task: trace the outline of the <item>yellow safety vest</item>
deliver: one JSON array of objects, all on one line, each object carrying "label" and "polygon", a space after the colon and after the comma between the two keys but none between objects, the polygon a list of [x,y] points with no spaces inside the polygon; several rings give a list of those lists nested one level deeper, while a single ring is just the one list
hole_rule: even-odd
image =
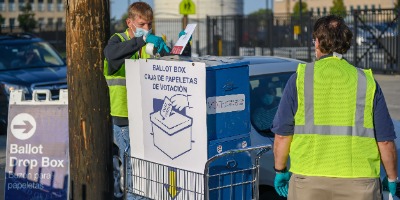
[{"label": "yellow safety vest", "polygon": [[297,78],[296,83],[298,95],[298,109],[295,115],[295,123],[294,134],[290,149],[291,167],[290,171],[294,173],[309,176],[339,177],[346,178],[379,177],[380,169],[380,156],[375,138],[373,119],[373,104],[376,86],[371,70],[365,70],[356,68],[343,59],[336,57],[329,57],[309,64],[300,64],[297,70]]},{"label": "yellow safety vest", "polygon": [[[104,65],[104,75],[108,85],[109,89],[110,102],[111,110],[111,116],[122,117],[128,117],[127,97],[126,84],[125,67],[124,63],[119,70],[113,74],[108,74],[108,62],[105,58]],[[127,30],[123,33],[115,33],[112,37],[116,35],[121,39],[121,43],[127,40],[130,40],[129,35]],[[141,50],[140,58],[150,58],[150,55],[147,54],[145,50],[145,45]],[[130,59],[139,59],[139,53],[137,51]]]}]

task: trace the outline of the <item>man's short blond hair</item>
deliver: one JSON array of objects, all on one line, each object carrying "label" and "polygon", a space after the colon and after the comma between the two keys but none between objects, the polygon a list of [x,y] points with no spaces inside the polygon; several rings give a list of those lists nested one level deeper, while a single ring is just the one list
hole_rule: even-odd
[{"label": "man's short blond hair", "polygon": [[128,11],[128,17],[134,20],[137,17],[141,18],[148,21],[152,21],[153,19],[153,11],[151,7],[147,3],[143,2],[135,2],[130,5]]}]

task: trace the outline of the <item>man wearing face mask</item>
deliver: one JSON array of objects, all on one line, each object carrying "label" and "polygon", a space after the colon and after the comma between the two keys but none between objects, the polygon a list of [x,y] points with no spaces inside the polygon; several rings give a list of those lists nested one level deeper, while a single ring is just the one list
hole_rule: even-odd
[{"label": "man wearing face mask", "polygon": [[[304,200],[317,199],[332,200],[341,199],[364,200],[378,200],[382,199],[380,178],[380,163],[384,168],[387,176],[386,185],[391,194],[396,196],[397,172],[397,153],[394,141],[396,137],[393,124],[383,94],[370,69],[364,69],[356,68],[343,57],[350,47],[353,35],[349,28],[341,17],[331,15],[322,17],[315,22],[312,35],[315,47],[317,60],[311,63],[299,64],[297,71],[289,80],[284,90],[273,124],[272,130],[275,134],[274,147],[274,168],[276,172],[274,184],[277,193],[282,196],[287,196],[289,200]],[[290,154],[290,170],[287,169],[287,161]]]},{"label": "man wearing face mask", "polygon": [[260,93],[259,96],[261,96],[261,100],[256,102],[258,103],[252,104],[256,106],[251,112],[251,117],[252,123],[257,130],[260,131],[266,131],[270,129],[272,124],[273,118],[275,115],[279,102],[278,96],[277,98],[276,95],[276,90],[277,89],[266,86],[262,88],[260,88],[261,95]]},{"label": "man wearing face mask", "polygon": [[[111,112],[113,127],[113,135],[114,145],[113,149],[114,181],[114,196],[120,199],[123,195],[122,181],[121,176],[124,176],[120,173],[124,162],[124,150],[130,147],[129,129],[127,101],[127,95],[125,81],[125,59],[131,59],[148,58],[151,56],[146,53],[145,48],[146,43],[153,43],[159,54],[163,52],[170,53],[169,49],[161,37],[156,36],[151,33],[153,14],[152,8],[146,3],[142,2],[135,2],[129,6],[128,13],[128,17],[126,23],[128,27],[125,32],[114,34],[109,40],[107,45],[104,50],[105,57],[104,68],[104,73],[109,89]],[[128,187],[132,187],[132,176],[127,176]],[[129,162],[127,174],[132,174],[131,164]],[[128,153],[130,156],[130,149]]]}]

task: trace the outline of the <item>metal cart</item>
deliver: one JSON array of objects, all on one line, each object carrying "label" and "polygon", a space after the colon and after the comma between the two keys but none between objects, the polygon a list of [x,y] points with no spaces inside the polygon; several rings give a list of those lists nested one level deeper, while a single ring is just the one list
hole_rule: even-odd
[{"label": "metal cart", "polygon": [[[124,186],[127,186],[127,177],[132,175],[133,187],[124,187],[125,199],[131,194],[140,196],[144,199],[167,200],[165,199],[190,200],[215,200],[258,199],[259,175],[259,160],[263,154],[272,149],[271,145],[250,147],[225,151],[212,157],[206,162],[203,174],[183,169],[179,169],[164,165],[129,156],[125,154],[125,163],[129,163],[127,159],[131,159],[132,169],[133,175],[126,174],[127,168],[127,164],[124,167]],[[240,168],[238,163],[240,159],[236,159],[241,155],[251,158],[251,163],[248,168]]]}]

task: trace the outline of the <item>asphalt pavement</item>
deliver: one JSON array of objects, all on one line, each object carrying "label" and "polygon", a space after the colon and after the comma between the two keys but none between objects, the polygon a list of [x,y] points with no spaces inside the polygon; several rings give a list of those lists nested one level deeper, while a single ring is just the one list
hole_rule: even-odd
[{"label": "asphalt pavement", "polygon": [[387,105],[390,114],[393,119],[400,120],[400,75],[392,75],[376,74],[374,76],[378,83],[382,89]]},{"label": "asphalt pavement", "polygon": [[[400,75],[392,75],[376,74],[375,78],[381,87],[384,94],[388,109],[392,118],[400,121],[400,103],[399,98],[400,100]],[[0,135],[0,199],[4,199],[4,186],[5,174],[6,154],[6,135]]]}]

